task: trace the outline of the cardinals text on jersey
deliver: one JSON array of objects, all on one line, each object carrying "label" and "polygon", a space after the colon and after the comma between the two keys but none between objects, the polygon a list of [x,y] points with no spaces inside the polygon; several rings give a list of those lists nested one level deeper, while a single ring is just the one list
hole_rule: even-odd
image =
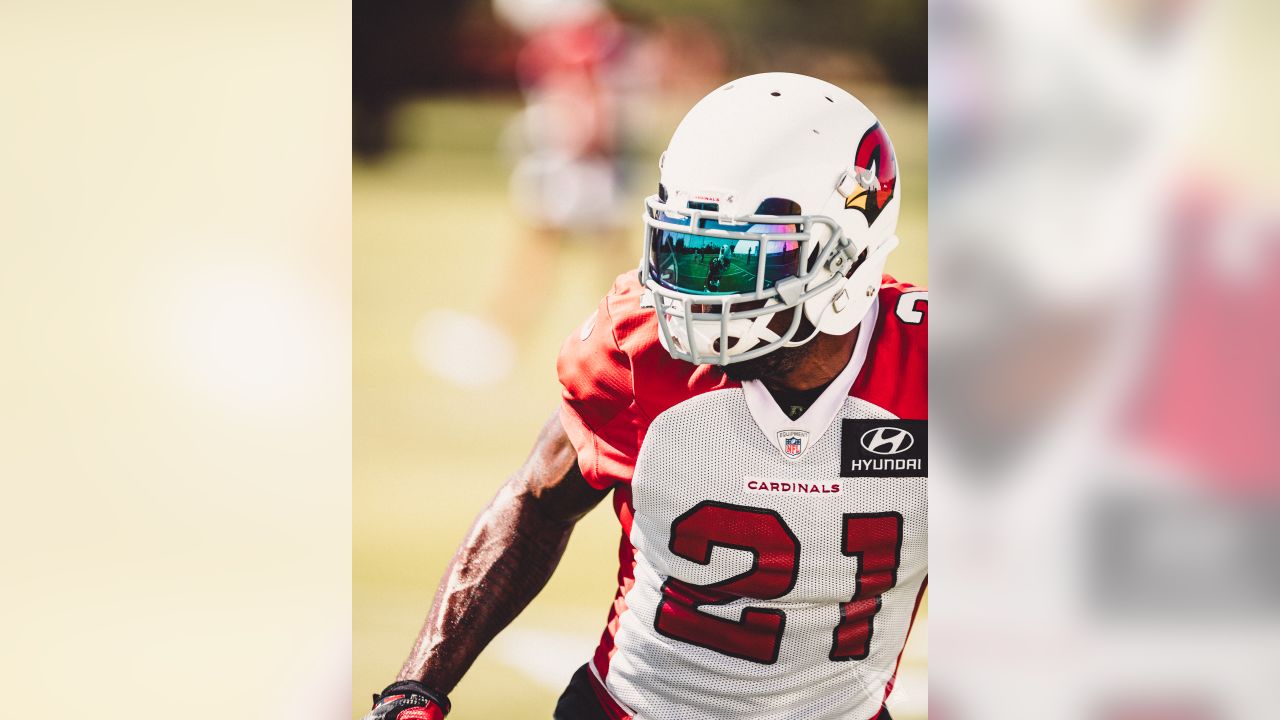
[{"label": "cardinals text on jersey", "polygon": [[557,367],[565,395],[561,415],[587,482],[598,488],[614,488],[614,507],[622,527],[618,592],[603,636],[590,665],[603,703],[614,717],[653,720],[705,720],[728,717],[750,720],[874,718],[891,689],[898,661],[927,579],[927,480],[918,469],[856,477],[841,471],[842,445],[863,441],[841,437],[857,421],[927,421],[927,293],[888,278],[861,324],[852,361],[802,416],[791,421],[760,382],[735,383],[717,367],[676,361],[659,345],[654,310],[641,306],[643,291],[632,273],[620,277],[589,323],[566,340]]}]

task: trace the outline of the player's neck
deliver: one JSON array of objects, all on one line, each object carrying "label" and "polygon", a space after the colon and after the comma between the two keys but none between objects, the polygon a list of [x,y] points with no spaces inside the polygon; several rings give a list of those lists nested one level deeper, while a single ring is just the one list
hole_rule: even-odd
[{"label": "player's neck", "polygon": [[855,328],[852,332],[842,335],[831,335],[820,333],[809,342],[803,359],[794,367],[774,377],[762,379],[763,383],[772,388],[803,392],[829,384],[844,370],[852,356],[860,328]]}]

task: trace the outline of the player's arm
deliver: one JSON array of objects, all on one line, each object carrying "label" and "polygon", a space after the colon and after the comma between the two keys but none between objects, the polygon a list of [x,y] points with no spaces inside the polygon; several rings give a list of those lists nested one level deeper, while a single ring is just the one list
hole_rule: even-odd
[{"label": "player's arm", "polygon": [[415,695],[440,706],[439,718],[449,709],[445,694],[450,693],[486,645],[525,608],[545,585],[558,564],[576,522],[609,493],[589,486],[578,470],[576,454],[557,413],[545,424],[526,463],[506,482],[476,520],[448,566],[415,645],[393,685],[388,687],[370,717],[391,720],[412,706]]}]

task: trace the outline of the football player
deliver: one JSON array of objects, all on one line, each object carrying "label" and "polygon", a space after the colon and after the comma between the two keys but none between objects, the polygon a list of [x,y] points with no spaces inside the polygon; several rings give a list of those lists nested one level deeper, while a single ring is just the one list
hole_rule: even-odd
[{"label": "football player", "polygon": [[[369,718],[380,720],[440,719],[450,710],[447,696],[488,642],[530,602],[553,573],[575,523],[609,494],[622,528],[617,594],[596,653],[573,677],[554,711],[558,720],[641,718],[657,720],[889,718],[884,705],[927,578],[927,292],[881,274],[894,246],[901,191],[893,147],[875,116],[851,94],[818,79],[773,72],[735,80],[706,95],[681,122],[662,158],[659,191],[645,201],[645,246],[641,267],[621,275],[593,315],[564,343],[558,363],[564,404],[537,437],[531,456],[481,514],[447,570],[413,651],[394,682],[381,693]],[[696,247],[711,246],[729,269],[711,290]]]}]

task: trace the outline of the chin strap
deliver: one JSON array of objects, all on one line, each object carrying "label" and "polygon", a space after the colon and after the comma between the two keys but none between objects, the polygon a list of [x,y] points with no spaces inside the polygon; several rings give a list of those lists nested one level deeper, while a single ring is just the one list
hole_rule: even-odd
[{"label": "chin strap", "polygon": [[[781,340],[781,336],[770,329],[767,324],[772,318],[777,316],[777,312],[783,312],[787,308],[782,308],[773,314],[756,318],[749,336],[755,339],[751,347],[754,347],[762,342],[769,343]],[[816,327],[808,337],[801,339],[793,339],[782,344],[783,348],[797,347],[811,341],[819,332]],[[803,304],[792,306],[797,312],[803,312]],[[748,347],[741,350],[743,352],[752,348]],[[745,338],[740,338],[738,342],[742,342]]]},{"label": "chin strap", "polygon": [[791,348],[792,347],[797,347],[806,344],[815,338],[820,332],[816,326],[810,335],[803,339],[798,340],[793,338],[792,340],[783,344],[783,347]]}]

